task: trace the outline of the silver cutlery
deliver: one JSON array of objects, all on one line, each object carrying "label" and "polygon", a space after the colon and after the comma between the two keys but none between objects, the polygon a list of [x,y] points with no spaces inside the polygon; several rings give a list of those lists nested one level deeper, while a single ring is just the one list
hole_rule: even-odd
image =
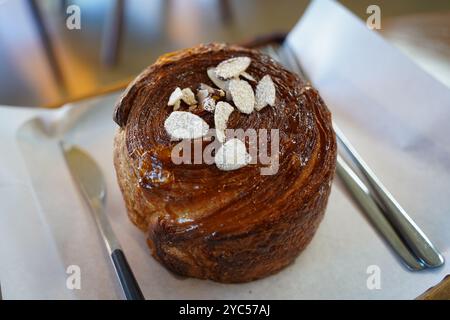
[{"label": "silver cutlery", "polygon": [[104,210],[106,195],[106,184],[102,172],[95,162],[87,153],[76,146],[70,146],[61,142],[60,145],[73,178],[79,188],[84,199],[88,205],[96,223],[111,259],[125,297],[129,300],[144,300],[144,297],[129,265],[121,247],[115,235]]},{"label": "silver cutlery", "polygon": [[[386,188],[382,184],[335,123],[333,125],[339,144],[348,156],[353,164],[361,173],[367,183],[363,183],[354,170],[350,168],[339,155],[337,163],[337,173],[376,228],[401,258],[408,268],[412,270],[420,270],[426,267],[432,268],[441,266],[444,262],[444,258],[433,245],[420,228],[414,222]],[[286,42],[277,49],[270,45],[263,48],[262,50],[292,71],[300,75],[305,79],[307,78],[296,55]]]},{"label": "silver cutlery", "polygon": [[345,162],[338,154],[337,161],[336,172],[345,184],[352,196],[365,213],[367,217],[375,228],[403,261],[406,266],[411,270],[421,270],[426,267],[411,252],[388,221],[384,216],[378,207],[377,204],[369,194],[369,191],[366,186],[356,174]]},{"label": "silver cutlery", "polygon": [[441,266],[444,262],[444,258],[438,251],[424,233],[400,205],[386,188],[380,181],[358,153],[335,123],[333,123],[334,130],[341,144],[351,159],[366,179],[369,188],[369,192],[374,195],[374,199],[381,208],[386,217],[394,227],[402,236],[408,246],[414,253],[427,267],[432,268]]}]

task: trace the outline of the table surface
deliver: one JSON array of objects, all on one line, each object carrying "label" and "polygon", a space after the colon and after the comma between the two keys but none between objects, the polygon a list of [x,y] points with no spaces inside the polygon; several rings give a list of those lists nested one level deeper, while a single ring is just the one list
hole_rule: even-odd
[{"label": "table surface", "polygon": [[[85,1],[80,0],[69,2],[79,5],[81,12],[81,30],[70,30],[65,27],[67,1],[35,1],[38,6],[29,6],[33,1],[21,0],[2,0],[0,14],[0,104],[36,106],[59,106],[66,102],[123,87],[160,54],[199,43],[214,41],[240,42],[262,34],[290,30],[301,16],[309,0],[256,0],[238,1],[234,0],[188,1],[181,0],[127,1],[123,3],[123,22],[117,43],[117,58],[105,55],[105,51],[116,39],[111,37],[111,21],[115,18],[114,6],[123,2],[119,0]],[[381,8],[382,26],[381,33],[439,80],[450,86],[450,2],[446,0],[425,1],[419,0],[375,1]],[[341,0],[343,4],[364,20],[367,16],[366,9],[374,1],[364,0]],[[41,38],[43,29],[48,38]],[[29,52],[33,52],[32,60]]]}]

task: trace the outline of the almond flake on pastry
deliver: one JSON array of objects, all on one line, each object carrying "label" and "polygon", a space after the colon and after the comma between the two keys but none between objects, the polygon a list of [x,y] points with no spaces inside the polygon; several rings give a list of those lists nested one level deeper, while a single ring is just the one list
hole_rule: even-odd
[{"label": "almond flake on pastry", "polygon": [[233,138],[222,145],[216,153],[215,158],[215,163],[219,170],[226,171],[236,170],[245,166],[251,162],[251,156],[247,153],[245,144],[239,139]]},{"label": "almond flake on pastry", "polygon": [[250,114],[253,111],[255,103],[255,98],[253,90],[249,83],[243,80],[237,79],[230,80],[229,88],[233,102],[239,111],[246,114]]},{"label": "almond flake on pastry", "polygon": [[164,123],[164,127],[166,131],[170,136],[172,140],[194,139],[202,137],[206,135],[209,129],[208,124],[200,117],[196,115],[189,112],[181,111],[173,111],[169,116]]},{"label": "almond flake on pastry", "polygon": [[252,82],[256,82],[255,78],[248,73],[247,72],[243,72],[239,75],[243,78],[247,80]]},{"label": "almond flake on pastry", "polygon": [[273,106],[274,106],[275,102],[275,97],[276,93],[275,86],[270,76],[269,75],[265,75],[259,82],[256,88],[256,103],[255,108],[258,112],[259,111],[268,105]]},{"label": "almond flake on pastry", "polygon": [[216,68],[212,67],[207,69],[207,74],[210,79],[218,88],[223,90],[226,92],[228,89],[228,81],[219,79],[216,74]]},{"label": "almond flake on pastry", "polygon": [[173,107],[173,111],[176,111],[180,109],[181,105],[181,100],[177,100],[174,105]]},{"label": "almond flake on pastry", "polygon": [[184,89],[180,91],[182,91],[182,95],[181,99],[187,104],[191,106],[197,104],[197,101],[194,94],[190,88],[184,88]]},{"label": "almond flake on pastry", "polygon": [[219,101],[216,106],[216,109],[214,115],[214,119],[216,134],[217,139],[221,142],[223,143],[225,140],[225,130],[227,127],[227,122],[229,117],[233,111],[234,109],[229,103],[221,101]]},{"label": "almond flake on pastry", "polygon": [[215,72],[218,77],[222,79],[228,79],[237,77],[247,69],[251,62],[251,59],[248,57],[234,57],[236,58],[231,58],[227,60],[223,61],[216,67]]},{"label": "almond flake on pastry", "polygon": [[211,94],[207,89],[201,89],[197,91],[197,98],[199,102],[199,106],[204,110],[211,112],[215,112],[214,111],[216,107],[216,103]]},{"label": "almond flake on pastry", "polygon": [[183,95],[182,91],[178,86],[171,94],[169,98],[168,104],[166,105],[171,106],[175,106],[181,99]]},{"label": "almond flake on pastry", "polygon": [[226,100],[230,101],[232,100],[230,92],[228,88],[229,86],[229,81],[227,80],[222,80],[217,77],[214,66],[212,67],[207,69],[207,74],[210,79],[217,87],[225,92]]},{"label": "almond flake on pastry", "polygon": [[206,84],[202,83],[201,82],[198,88],[198,91],[205,90],[212,96],[216,96],[217,98],[224,97],[225,97],[225,93],[224,90],[214,88]]}]

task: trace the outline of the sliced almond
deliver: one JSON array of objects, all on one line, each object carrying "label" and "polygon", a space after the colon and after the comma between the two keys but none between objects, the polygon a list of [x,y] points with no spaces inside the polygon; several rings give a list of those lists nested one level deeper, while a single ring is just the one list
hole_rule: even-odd
[{"label": "sliced almond", "polygon": [[274,106],[275,102],[275,98],[276,92],[275,86],[270,76],[269,75],[265,75],[259,82],[256,88],[256,103],[255,108],[258,112],[259,111],[268,105],[273,106]]},{"label": "sliced almond", "polygon": [[196,115],[189,112],[181,111],[173,111],[169,116],[164,122],[164,126],[166,131],[170,136],[172,140],[193,139],[199,138],[206,135],[209,129],[208,124],[200,117]]},{"label": "sliced almond", "polygon": [[235,57],[222,62],[216,67],[215,71],[217,76],[222,79],[229,79],[237,77],[247,69],[251,62],[251,59],[248,57]]},{"label": "sliced almond", "polygon": [[237,79],[230,80],[229,88],[233,102],[240,112],[244,113],[249,114],[253,111],[255,103],[255,98],[253,90],[249,83],[243,80]]},{"label": "sliced almond", "polygon": [[199,86],[198,90],[201,91],[201,90],[205,90],[212,96],[217,96],[218,98],[226,96],[224,90],[220,89],[217,89],[203,83],[202,82]]},{"label": "sliced almond", "polygon": [[211,81],[219,88],[225,91],[225,93],[228,89],[228,81],[219,79],[216,74],[216,72],[214,67],[212,67],[207,69],[207,74]]},{"label": "sliced almond", "polygon": [[182,95],[181,99],[187,104],[191,106],[197,104],[197,101],[194,94],[190,88],[184,88],[182,91]]},{"label": "sliced almond", "polygon": [[197,98],[199,102],[199,106],[203,109],[210,112],[214,112],[216,106],[216,102],[215,101],[212,97],[210,93],[207,89],[202,89],[197,91]]},{"label": "sliced almond", "polygon": [[255,78],[248,73],[247,72],[243,72],[239,75],[242,77],[247,80],[248,80],[252,82],[256,82]]},{"label": "sliced almond", "polygon": [[222,80],[217,77],[215,70],[215,68],[211,67],[213,68],[208,68],[207,71],[208,76],[213,83],[220,89],[221,89],[225,92],[226,98],[229,102],[230,101],[232,100],[230,92],[228,88],[229,86],[229,81]]},{"label": "sliced almond", "polygon": [[220,147],[215,156],[215,163],[219,170],[226,171],[235,170],[245,166],[251,162],[251,156],[247,153],[245,144],[239,139],[233,138],[228,141]]},{"label": "sliced almond", "polygon": [[216,132],[216,136],[219,141],[223,143],[225,140],[225,130],[227,127],[227,122],[229,117],[233,111],[234,109],[229,103],[221,101],[219,101],[216,106],[214,117],[215,128]]},{"label": "sliced almond", "polygon": [[180,109],[181,104],[181,100],[177,100],[173,106],[173,111],[176,111]]},{"label": "sliced almond", "polygon": [[183,95],[182,91],[178,86],[171,94],[169,98],[168,104],[166,105],[171,106],[175,106],[176,103],[179,102]]},{"label": "sliced almond", "polygon": [[202,108],[207,111],[211,112],[215,112],[214,111],[216,107],[216,103],[215,101],[212,97],[208,96],[205,100],[202,101]]}]

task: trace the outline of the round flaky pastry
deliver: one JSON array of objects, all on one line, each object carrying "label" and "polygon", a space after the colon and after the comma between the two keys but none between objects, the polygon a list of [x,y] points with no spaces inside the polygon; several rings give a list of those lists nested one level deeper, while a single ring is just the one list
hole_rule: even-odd
[{"label": "round flaky pastry", "polygon": [[[305,81],[287,70],[273,60],[257,51],[223,44],[208,44],[164,55],[139,75],[128,87],[117,104],[113,118],[119,126],[114,142],[114,161],[118,182],[125,201],[129,217],[134,224],[147,234],[149,246],[154,257],[170,270],[181,275],[224,282],[245,282],[273,274],[292,262],[311,240],[323,217],[335,169],[336,155],[336,143],[330,113],[316,90],[307,85]],[[214,164],[175,164],[171,158],[172,149],[180,141],[173,141],[163,125],[174,108],[168,105],[169,97],[176,88],[191,88],[194,92],[201,83],[217,88],[208,76],[207,70],[233,57],[248,57],[252,60],[245,72],[256,80],[250,84],[255,91],[258,83],[264,76],[269,75],[276,88],[275,104],[247,114],[237,111],[233,111],[225,123],[229,129],[279,130],[278,171],[274,174],[260,174],[264,164],[252,163],[235,170],[222,171]],[[214,129],[214,115],[211,111],[197,113],[210,127]],[[181,104],[180,110],[187,111],[189,107]]]}]

